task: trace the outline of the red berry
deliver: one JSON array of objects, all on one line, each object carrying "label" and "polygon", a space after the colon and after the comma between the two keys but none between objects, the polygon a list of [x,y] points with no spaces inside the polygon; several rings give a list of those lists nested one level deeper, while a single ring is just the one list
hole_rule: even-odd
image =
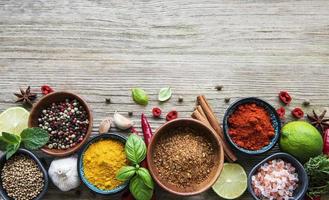
[{"label": "red berry", "polygon": [[291,102],[292,98],[287,91],[281,91],[279,94],[279,98],[283,103],[287,105],[288,104]]},{"label": "red berry", "polygon": [[170,111],[166,116],[166,120],[169,121],[177,118],[178,116],[178,112],[176,111]]},{"label": "red berry", "polygon": [[152,110],[153,117],[157,118],[160,117],[162,112],[160,108],[156,107],[155,106]]},{"label": "red berry", "polygon": [[276,110],[277,114],[279,115],[280,119],[284,119],[285,113],[285,108],[284,107],[280,107],[280,108]]},{"label": "red berry", "polygon": [[51,87],[47,85],[43,85],[41,88],[41,90],[42,94],[46,95],[52,92],[54,92],[54,91]]},{"label": "red berry", "polygon": [[291,113],[295,118],[299,119],[303,117],[304,115],[304,113],[302,109],[297,107],[298,108],[294,108],[291,112]]}]

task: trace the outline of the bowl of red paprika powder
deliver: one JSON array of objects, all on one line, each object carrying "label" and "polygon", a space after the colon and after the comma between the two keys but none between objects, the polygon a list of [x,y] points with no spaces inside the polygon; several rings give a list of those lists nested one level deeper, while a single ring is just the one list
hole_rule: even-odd
[{"label": "bowl of red paprika powder", "polygon": [[265,101],[258,98],[252,97],[241,99],[235,102],[227,109],[223,119],[223,128],[225,136],[229,142],[234,148],[243,153],[250,155],[256,155],[264,153],[268,151],[274,147],[278,141],[280,134],[281,126],[281,122],[279,117],[274,108],[270,104]]}]

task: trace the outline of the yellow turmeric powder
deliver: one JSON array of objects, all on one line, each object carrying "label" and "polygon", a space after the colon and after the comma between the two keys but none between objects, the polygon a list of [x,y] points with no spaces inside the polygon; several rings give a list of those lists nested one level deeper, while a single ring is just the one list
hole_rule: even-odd
[{"label": "yellow turmeric powder", "polygon": [[83,162],[84,174],[87,180],[98,188],[104,190],[110,190],[115,188],[122,184],[123,182],[116,179],[116,174],[120,168],[127,165],[127,160],[126,155],[124,149],[124,144],[118,141],[110,139],[105,139],[94,143],[90,145],[86,151],[83,157]]}]

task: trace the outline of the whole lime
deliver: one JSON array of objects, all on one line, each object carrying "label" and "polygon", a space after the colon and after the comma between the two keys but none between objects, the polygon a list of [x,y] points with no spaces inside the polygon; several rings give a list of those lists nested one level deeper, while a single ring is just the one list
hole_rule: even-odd
[{"label": "whole lime", "polygon": [[323,142],[322,137],[318,130],[310,124],[304,121],[295,121],[288,123],[283,127],[281,131],[280,146],[281,150],[285,152],[289,153],[294,156],[303,163],[309,160],[309,158],[316,156],[322,153],[323,146]]}]

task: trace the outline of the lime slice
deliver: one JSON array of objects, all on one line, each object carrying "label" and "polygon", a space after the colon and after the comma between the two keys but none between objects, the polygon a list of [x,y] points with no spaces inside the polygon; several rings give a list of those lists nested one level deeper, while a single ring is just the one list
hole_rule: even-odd
[{"label": "lime slice", "polygon": [[0,114],[0,136],[2,132],[6,132],[19,135],[24,129],[28,127],[28,124],[29,112],[23,108],[19,107],[11,107]]},{"label": "lime slice", "polygon": [[241,196],[245,191],[247,187],[247,177],[246,173],[243,168],[243,167],[238,164],[225,163],[222,172],[220,176],[216,182],[212,187],[215,192],[221,197],[227,199],[235,199]]}]

